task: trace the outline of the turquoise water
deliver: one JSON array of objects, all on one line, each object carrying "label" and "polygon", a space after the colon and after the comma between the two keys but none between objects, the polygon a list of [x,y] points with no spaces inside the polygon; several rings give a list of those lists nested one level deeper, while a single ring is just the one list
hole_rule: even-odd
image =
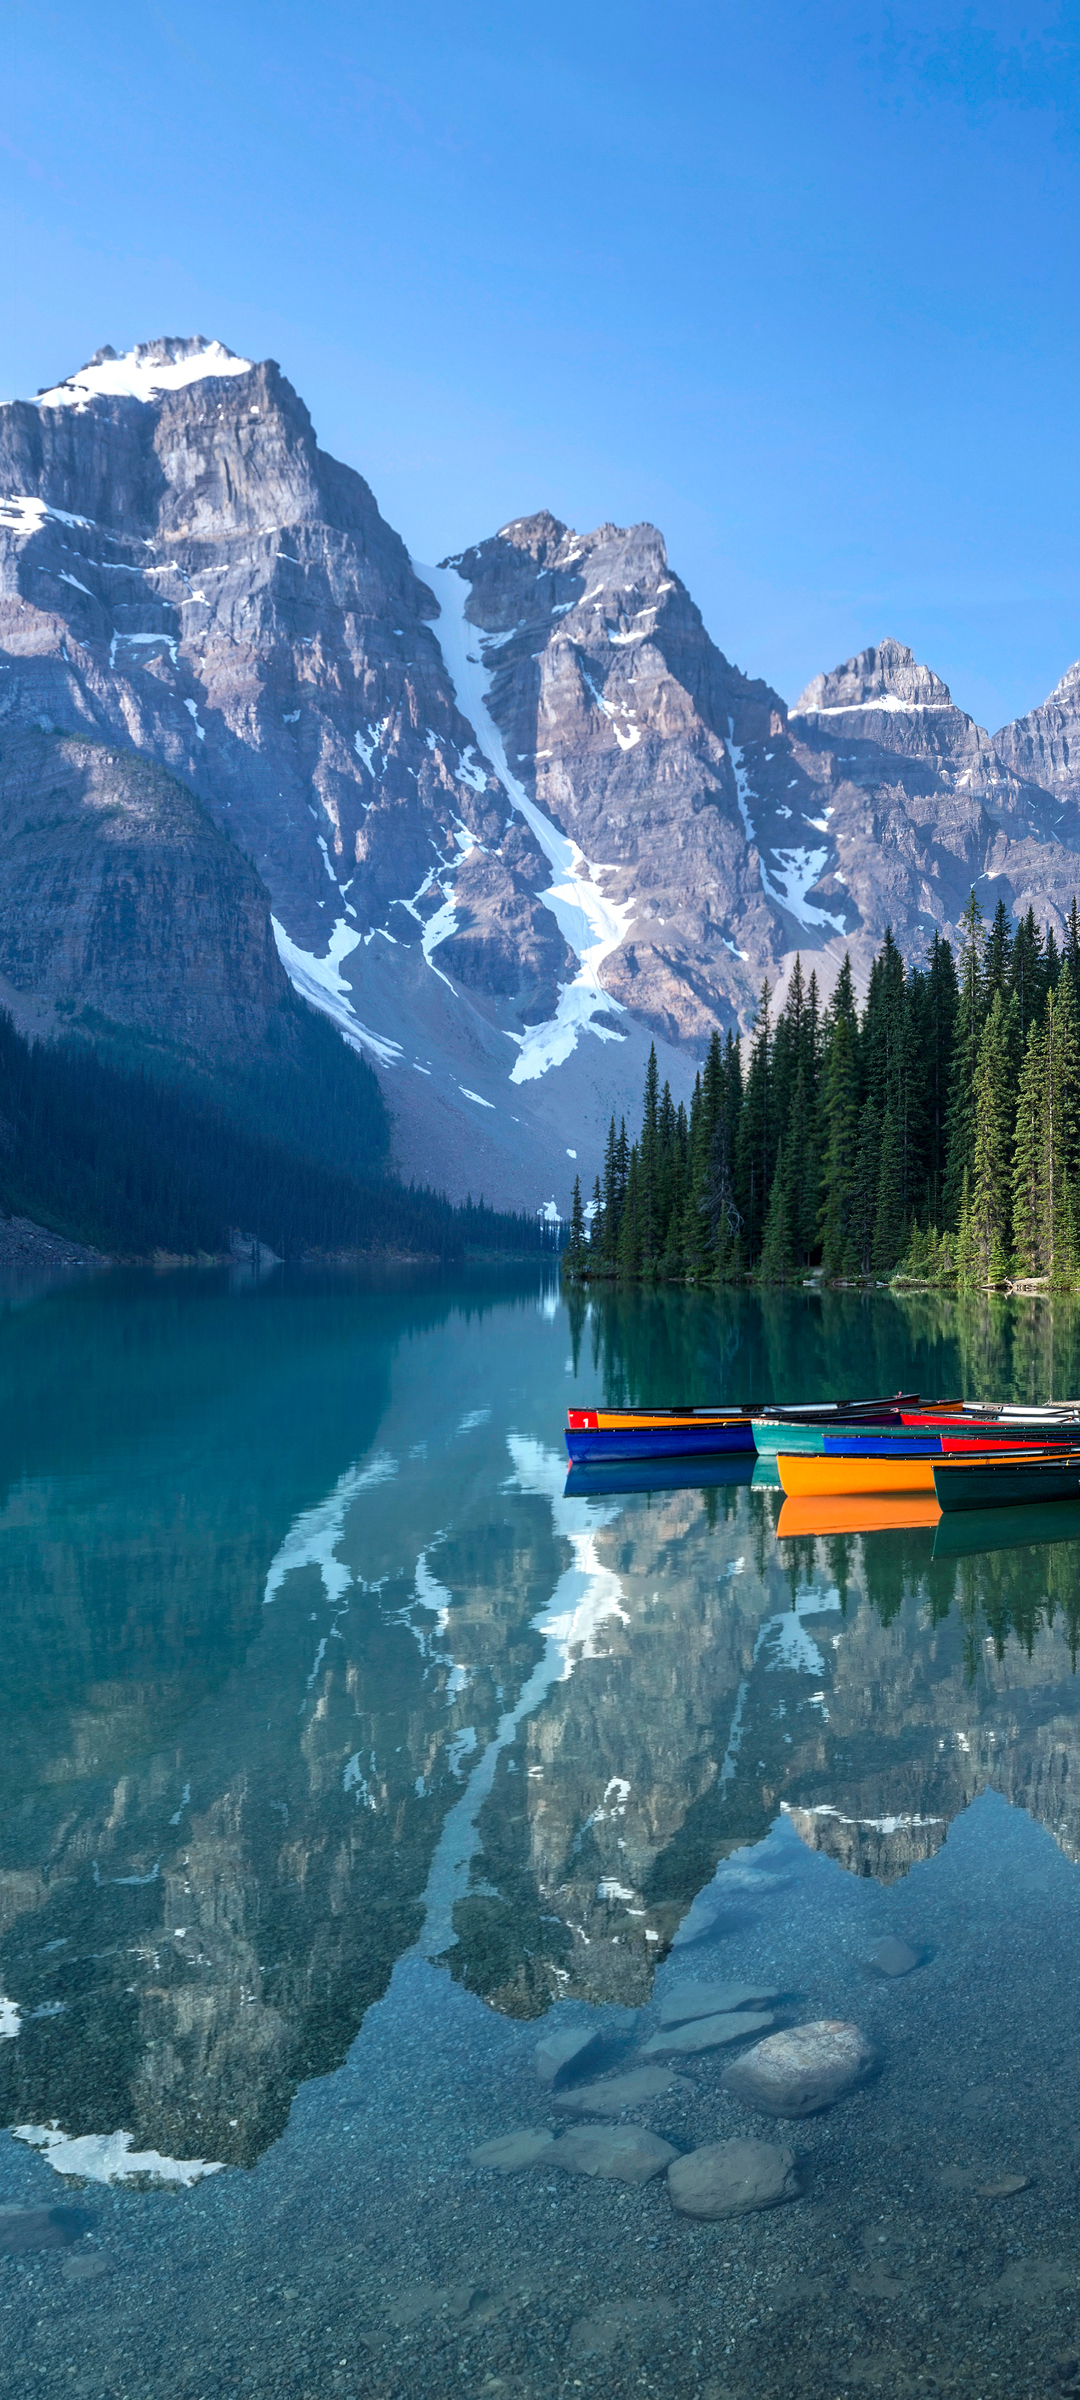
[{"label": "turquoise water", "polygon": [[[6,1296],[0,1332],[0,2324],[5,2392],[194,2399],[662,2393],[708,2400],[825,2400],[852,2391],[1044,2395],[1080,2391],[1079,1765],[1080,1527],[1048,1510],[1005,1546],[982,1521],[969,1548],[922,1528],[815,1540],[778,1538],[779,1492],[738,1482],[567,1498],[561,1424],[571,1400],[811,1397],[907,1386],[1042,1398],[1080,1390],[1076,1307],[959,1312],[938,1300],[630,1294],[567,1307],[549,1270],[507,1269],[459,1278],[235,1284],[221,1277],[108,1278]],[[612,2181],[534,2143],[535,2163],[506,2174],[472,2155],[496,2136],[605,2124],[574,2092],[638,2067],[665,1993],[690,1979],[775,1992],[775,2022],[853,2021],[873,2048],[873,2074],[823,2113],[777,2124],[723,2083],[735,2045],[674,2058],[623,2120],[681,2153],[742,2135],[790,2147],[797,2196],[771,2209],[708,2222],[675,2212],[666,2176]],[[564,2094],[539,2080],[535,2046],[554,2026],[596,2037]],[[872,1956],[888,1935],[909,1946],[911,1971],[890,1978]]]}]

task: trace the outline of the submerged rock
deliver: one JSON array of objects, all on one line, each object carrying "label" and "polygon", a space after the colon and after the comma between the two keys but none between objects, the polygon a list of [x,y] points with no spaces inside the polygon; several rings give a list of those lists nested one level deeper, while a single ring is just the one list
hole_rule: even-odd
[{"label": "submerged rock", "polygon": [[756,2007],[768,2007],[781,1996],[775,1989],[758,1985],[729,1982],[689,1982],[683,1981],[665,1994],[660,2005],[660,2027],[676,2026],[699,2018]]},{"label": "submerged rock", "polygon": [[553,2106],[565,2113],[617,2116],[626,2108],[641,2106],[666,2093],[694,2088],[685,2080],[660,2067],[642,2067],[601,2081],[578,2086],[557,2096]]},{"label": "submerged rock", "polygon": [[868,1964],[883,1975],[892,1978],[905,1976],[921,1964],[921,1954],[914,1950],[901,1938],[890,1935],[883,1938],[869,1954]]},{"label": "submerged rock", "polygon": [[478,2167],[493,2168],[505,2173],[531,2166],[554,2147],[555,2137],[549,2132],[540,2128],[516,2131],[483,2143],[470,2153],[470,2164]]},{"label": "submerged rock", "polygon": [[646,2057],[689,2056],[727,2045],[761,2032],[774,2023],[772,2012],[735,2011],[701,2018],[682,2025],[657,2032],[643,2046],[641,2056]]},{"label": "submerged rock", "polygon": [[822,2019],[774,2034],[757,2044],[724,2071],[723,2087],[762,2112],[777,2117],[802,2118],[830,2106],[865,2080],[874,2064],[874,2050],[860,2028],[849,2022]]},{"label": "submerged rock", "polygon": [[557,2088],[599,2056],[603,2037],[592,2027],[578,2025],[551,2029],[537,2044],[534,2054],[536,2072],[541,2082],[550,2087]]},{"label": "submerged rock", "polygon": [[799,2196],[799,2181],[793,2152],[785,2146],[749,2139],[733,2139],[707,2145],[675,2160],[668,2171],[669,2193],[675,2210],[698,2218],[719,2219],[768,2208]]},{"label": "submerged rock", "polygon": [[0,2253],[16,2255],[35,2250],[50,2250],[70,2246],[89,2230],[91,2219],[78,2209],[62,2205],[46,2206],[0,2206]]},{"label": "submerged rock", "polygon": [[574,2128],[555,2141],[545,2163],[592,2177],[643,2184],[668,2167],[679,2156],[673,2145],[642,2129],[632,2126]]}]

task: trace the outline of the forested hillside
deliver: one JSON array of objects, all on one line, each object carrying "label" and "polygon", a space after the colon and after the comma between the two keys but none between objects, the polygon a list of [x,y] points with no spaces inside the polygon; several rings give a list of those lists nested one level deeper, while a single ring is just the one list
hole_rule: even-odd
[{"label": "forested hillside", "polygon": [[[480,1205],[454,1209],[442,1195],[383,1176],[384,1122],[376,1090],[376,1112],[332,1131],[332,1103],[357,1097],[349,1055],[330,1028],[314,1027],[313,1081],[306,1097],[253,1080],[227,1102],[139,1070],[124,1069],[84,1041],[31,1045],[0,1012],[0,1207],[114,1255],[221,1256],[235,1227],[285,1258],[356,1250],[460,1259],[466,1250],[539,1251],[545,1239],[538,1220],[499,1214]],[[255,1129],[261,1096],[270,1132]]]},{"label": "forested hillside", "polygon": [[689,1108],[676,1107],[650,1059],[639,1139],[611,1121],[603,1168],[587,1210],[577,1187],[565,1270],[572,1275],[781,1282],[817,1271],[827,1280],[909,1276],[970,1286],[1014,1280],[1080,1281],[1080,920],[1073,900],[1064,948],[1028,914],[1014,927],[1002,902],[988,930],[973,891],[962,922],[959,954],[935,932],[924,965],[908,969],[889,930],[872,965],[861,1011],[847,957],[827,1007],[797,959],[783,1007],[773,1016],[769,986],[763,985],[746,1063],[733,1036],[714,1035]]}]

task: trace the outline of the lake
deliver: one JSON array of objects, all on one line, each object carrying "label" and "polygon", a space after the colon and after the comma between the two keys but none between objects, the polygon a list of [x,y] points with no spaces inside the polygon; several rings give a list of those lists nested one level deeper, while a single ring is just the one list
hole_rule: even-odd
[{"label": "lake", "polygon": [[[1038,1399],[1080,1390],[1080,1315],[1074,1302],[955,1304],[932,1295],[562,1294],[551,1265],[376,1278],[109,1275],[0,1297],[0,2316],[5,2394],[136,2400],[422,2400],[661,2394],[684,2400],[833,2400],[851,2394],[1080,2395],[1080,1515],[1033,1511],[1019,1543],[978,1524],[796,1539],[777,1532],[781,1492],[750,1463],[649,1489],[566,1492],[566,1405],[817,1397],[899,1388]],[[832,2106],[778,2120],[739,2084],[739,2007],[775,2030],[823,2020],[860,2028],[866,2066]],[[716,2219],[682,2213],[666,2164],[731,2139],[781,2151],[777,2205]],[[738,1986],[711,2030],[689,1986]]]}]

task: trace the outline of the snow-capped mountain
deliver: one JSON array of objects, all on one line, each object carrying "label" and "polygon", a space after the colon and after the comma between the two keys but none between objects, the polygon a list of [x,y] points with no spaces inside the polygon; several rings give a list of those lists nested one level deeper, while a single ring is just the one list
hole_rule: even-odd
[{"label": "snow-capped mountain", "polygon": [[[932,925],[954,926],[972,879],[1016,905],[1062,915],[1079,875],[1080,824],[1068,769],[1079,669],[1036,715],[990,741],[910,652],[889,641],[810,685],[795,708],[730,664],[711,640],[654,527],[575,534],[545,513],[520,520],[438,567],[412,563],[360,475],[319,450],[307,411],[279,370],[199,339],[150,342],[120,358],[107,349],[61,386],[0,409],[1,997],[42,1030],[82,991],[100,1015],[162,1036],[186,1009],[185,1039],[228,1051],[259,1038],[245,977],[272,1011],[278,957],[290,978],[378,1068],[395,1120],[398,1161],[406,1172],[507,1204],[564,1207],[576,1159],[592,1168],[611,1109],[635,1108],[650,1039],[677,1096],[687,1091],[712,1024],[747,1023],[762,977],[780,978],[798,946],[829,983],[846,946],[861,966],[890,920],[905,950],[919,952]],[[182,838],[162,844],[159,811],[131,805],[134,760],[153,762]]]}]

